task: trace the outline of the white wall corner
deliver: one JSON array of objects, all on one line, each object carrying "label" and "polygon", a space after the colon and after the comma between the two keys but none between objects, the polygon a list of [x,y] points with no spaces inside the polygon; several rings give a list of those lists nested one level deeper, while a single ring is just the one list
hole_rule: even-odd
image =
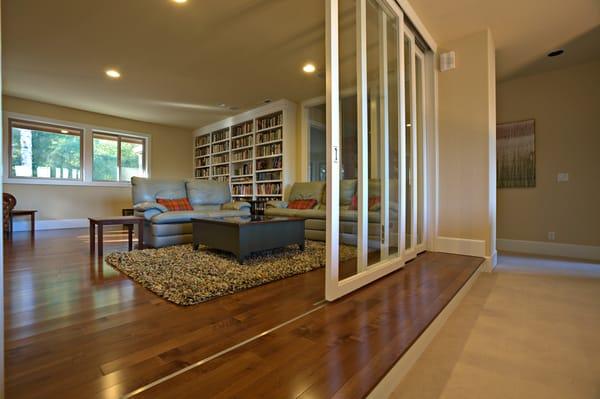
[{"label": "white wall corner", "polygon": [[483,272],[493,272],[494,269],[497,264],[497,251],[494,251],[492,255],[490,256],[484,256],[485,260],[482,265],[481,270]]},{"label": "white wall corner", "polygon": [[486,240],[478,240],[459,238],[438,236],[435,240],[435,251],[440,252],[481,257],[486,257]]},{"label": "white wall corner", "polygon": [[593,246],[570,244],[551,242],[546,242],[504,239],[497,239],[497,247],[499,251],[503,251],[520,253],[538,255],[553,256],[580,259],[585,260],[600,261],[600,246]]}]

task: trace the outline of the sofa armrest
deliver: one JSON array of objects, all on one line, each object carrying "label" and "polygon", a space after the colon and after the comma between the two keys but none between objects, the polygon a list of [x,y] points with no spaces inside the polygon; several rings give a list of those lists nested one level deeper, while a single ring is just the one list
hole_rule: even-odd
[{"label": "sofa armrest", "polygon": [[222,205],[222,210],[241,210],[246,209],[250,210],[251,209],[251,205],[247,202],[241,201],[231,201],[233,202],[226,203]]},{"label": "sofa armrest", "polygon": [[265,205],[266,208],[287,208],[288,204],[286,201],[280,201],[270,200],[272,201],[267,201]]},{"label": "sofa armrest", "polygon": [[167,212],[168,210],[165,206],[155,202],[147,201],[146,202],[142,202],[134,205],[133,207],[134,211],[139,212],[145,212],[152,209],[158,210],[161,213]]}]

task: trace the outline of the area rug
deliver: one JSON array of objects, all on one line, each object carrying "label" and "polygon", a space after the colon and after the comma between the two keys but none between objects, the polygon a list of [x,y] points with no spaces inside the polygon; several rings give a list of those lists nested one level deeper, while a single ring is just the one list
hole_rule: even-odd
[{"label": "area rug", "polygon": [[[194,251],[191,244],[155,249],[138,250],[129,252],[115,252],[106,256],[106,262],[149,290],[169,301],[184,306],[197,304],[218,297],[230,294],[278,280],[317,269],[325,265],[325,242],[306,241],[305,251],[299,250],[297,245],[264,252],[246,258],[244,264],[239,264],[234,256],[224,252],[202,249]],[[340,246],[340,259],[348,259],[355,256],[355,248],[347,246]]]}]

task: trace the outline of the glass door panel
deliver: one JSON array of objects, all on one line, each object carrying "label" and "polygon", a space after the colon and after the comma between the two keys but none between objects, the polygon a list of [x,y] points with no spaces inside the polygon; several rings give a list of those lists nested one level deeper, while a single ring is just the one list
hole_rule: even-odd
[{"label": "glass door panel", "polygon": [[340,165],[338,186],[339,190],[339,217],[338,223],[339,229],[339,247],[338,254],[340,261],[339,278],[340,280],[356,275],[359,267],[358,240],[358,202],[356,196],[360,156],[358,130],[358,107],[356,91],[357,79],[356,55],[357,51],[357,23],[356,0],[340,0],[339,21],[340,25],[339,38],[339,61],[340,69],[339,73],[340,85],[342,89],[339,100],[339,112],[340,140],[338,151]]},{"label": "glass door panel", "polygon": [[384,257],[382,241],[382,231],[385,227],[384,213],[381,206],[385,199],[382,194],[386,189],[385,184],[387,183],[383,177],[387,154],[383,151],[385,147],[384,126],[388,125],[383,120],[385,114],[384,110],[387,106],[386,89],[381,83],[385,76],[382,72],[384,65],[381,60],[386,56],[382,45],[383,43],[382,30],[387,19],[385,13],[375,1],[366,1],[366,67],[367,73],[366,77],[367,89],[366,95],[367,103],[367,140],[366,145],[367,149],[366,164],[368,181],[365,185],[367,190],[367,200],[366,204],[367,224],[366,232],[368,236],[367,242],[368,252],[367,265],[377,264]]},{"label": "glass door panel", "polygon": [[401,235],[400,177],[404,167],[401,147],[404,142],[404,133],[400,125],[401,95],[401,49],[399,45],[403,36],[402,13],[393,0],[327,0],[327,145],[327,266],[326,299],[331,300],[362,286],[402,266],[400,245]]},{"label": "glass door panel", "polygon": [[389,16],[386,22],[387,60],[387,82],[383,83],[387,85],[387,133],[388,173],[387,177],[388,197],[388,224],[389,228],[384,230],[387,240],[388,256],[399,256],[400,248],[400,187],[400,156],[401,152],[400,143],[401,132],[400,117],[400,74],[399,61],[400,44],[399,25]]},{"label": "glass door panel", "polygon": [[415,64],[416,102],[416,150],[417,166],[416,170],[417,176],[416,180],[417,194],[416,210],[417,222],[417,235],[416,240],[417,252],[423,250],[424,244],[425,202],[425,187],[424,183],[425,163],[424,151],[425,127],[424,106],[425,108],[423,70],[424,68],[424,57],[422,52],[417,48],[415,52]]},{"label": "glass door panel", "polygon": [[405,189],[404,198],[406,202],[405,207],[405,259],[413,259],[416,255],[417,207],[417,141],[416,102],[415,53],[415,43],[414,36],[408,29],[404,34],[404,82],[405,100],[404,105],[405,127]]}]

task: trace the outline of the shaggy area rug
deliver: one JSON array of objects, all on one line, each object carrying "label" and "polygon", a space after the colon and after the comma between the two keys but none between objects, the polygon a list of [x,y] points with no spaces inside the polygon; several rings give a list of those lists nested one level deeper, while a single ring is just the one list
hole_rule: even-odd
[{"label": "shaggy area rug", "polygon": [[[218,297],[230,294],[278,280],[317,269],[325,265],[325,242],[306,241],[305,251],[300,251],[296,245],[255,254],[245,259],[241,266],[233,255],[223,252],[202,249],[194,251],[191,244],[161,248],[112,253],[106,256],[107,263],[125,274],[141,285],[158,295],[178,305],[194,305]],[[341,259],[348,259],[355,256],[355,248],[341,245]]]}]

